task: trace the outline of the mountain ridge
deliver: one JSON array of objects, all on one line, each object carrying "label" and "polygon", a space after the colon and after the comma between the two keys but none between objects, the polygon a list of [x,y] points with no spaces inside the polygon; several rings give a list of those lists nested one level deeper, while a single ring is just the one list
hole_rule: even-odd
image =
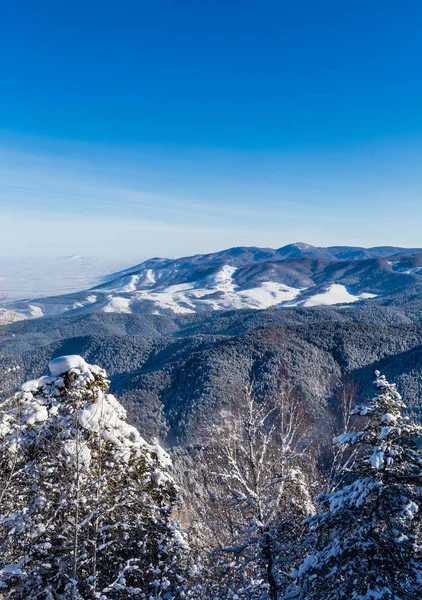
[{"label": "mountain ridge", "polygon": [[8,310],[14,311],[19,318],[35,318],[45,316],[98,312],[146,314],[190,314],[223,310],[282,308],[296,306],[307,307],[372,302],[389,305],[416,300],[422,293],[422,249],[387,246],[368,248],[346,246],[318,247],[299,242],[276,249],[240,246],[213,253],[170,259],[156,257],[103,278],[99,284],[87,290],[66,295],[14,302],[7,306]]}]

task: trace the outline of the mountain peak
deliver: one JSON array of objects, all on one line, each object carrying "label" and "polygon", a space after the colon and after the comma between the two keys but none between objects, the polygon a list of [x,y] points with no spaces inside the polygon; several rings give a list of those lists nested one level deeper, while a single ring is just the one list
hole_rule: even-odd
[{"label": "mountain peak", "polygon": [[290,245],[300,249],[303,250],[315,249],[316,247],[312,245],[302,242],[296,242]]},{"label": "mountain peak", "polygon": [[289,244],[278,249],[277,249],[276,253],[283,258],[299,258],[307,256],[311,256],[315,258],[330,258],[329,253],[326,248],[319,248],[315,246],[302,242],[294,242],[296,243]]}]

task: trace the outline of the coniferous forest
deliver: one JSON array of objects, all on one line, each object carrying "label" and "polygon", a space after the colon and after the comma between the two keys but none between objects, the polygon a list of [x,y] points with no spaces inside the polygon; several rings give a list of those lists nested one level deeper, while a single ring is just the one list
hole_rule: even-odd
[{"label": "coniferous forest", "polygon": [[116,600],[120,599],[287,600],[408,600],[422,597],[422,557],[420,531],[422,453],[419,442],[422,429],[406,416],[406,408],[396,387],[376,371],[373,396],[364,403],[354,406],[351,382],[343,381],[343,429],[323,452],[305,435],[308,430],[296,391],[283,386],[272,400],[260,401],[252,383],[243,390],[242,410],[226,415],[224,428],[210,433],[210,439],[191,456],[190,473],[175,452],[174,461],[156,440],[146,441],[141,432],[127,422],[126,409],[110,392],[106,372],[100,367],[87,364],[80,356],[70,355],[51,360],[48,375],[24,383],[18,392],[2,400],[0,427],[1,492],[0,501],[0,597],[24,600]]}]

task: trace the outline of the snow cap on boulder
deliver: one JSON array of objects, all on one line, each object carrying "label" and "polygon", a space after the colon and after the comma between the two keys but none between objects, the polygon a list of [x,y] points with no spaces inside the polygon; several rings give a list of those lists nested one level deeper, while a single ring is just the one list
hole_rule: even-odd
[{"label": "snow cap on boulder", "polygon": [[57,377],[64,374],[72,369],[77,369],[83,372],[89,371],[89,367],[85,360],[81,356],[77,355],[67,355],[65,356],[57,357],[49,362],[49,369],[53,377]]}]

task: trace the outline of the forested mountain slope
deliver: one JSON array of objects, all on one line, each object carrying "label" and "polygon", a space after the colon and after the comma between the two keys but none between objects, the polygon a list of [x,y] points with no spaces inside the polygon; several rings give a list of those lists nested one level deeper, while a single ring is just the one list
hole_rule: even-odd
[{"label": "forested mountain slope", "polygon": [[354,378],[363,397],[371,387],[373,371],[378,368],[396,381],[412,411],[419,415],[422,380],[422,325],[394,312],[396,322],[389,316],[385,319],[389,323],[368,323],[369,316],[363,308],[350,310],[351,319],[347,321],[345,311],[329,309],[224,313],[213,319],[183,319],[174,321],[166,317],[121,315],[91,315],[83,317],[47,319],[28,322],[8,347],[10,361],[19,360],[26,378],[39,376],[50,358],[66,354],[80,354],[89,362],[103,364],[111,377],[112,389],[119,393],[129,410],[130,417],[149,437],[157,435],[169,445],[202,443],[242,401],[245,385],[253,380],[259,397],[268,398],[277,394],[280,386],[287,384],[297,391],[297,401],[303,405],[309,418],[314,422],[325,436],[335,430],[336,400],[342,377],[346,374]]}]

